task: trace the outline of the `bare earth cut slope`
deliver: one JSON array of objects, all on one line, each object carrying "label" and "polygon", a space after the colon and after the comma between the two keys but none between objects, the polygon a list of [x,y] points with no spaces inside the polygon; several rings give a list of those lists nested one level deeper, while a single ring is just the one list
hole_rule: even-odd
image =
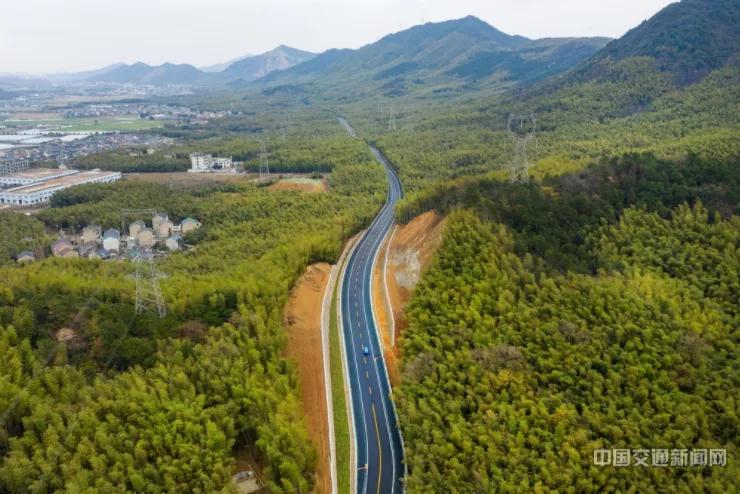
[{"label": "bare earth cut slope", "polygon": [[398,348],[391,348],[390,327],[383,276],[383,270],[385,266],[385,283],[393,315],[395,339],[396,343],[406,326],[405,308],[421,275],[428,266],[441,242],[446,219],[432,210],[417,216],[405,225],[399,225],[383,245],[373,276],[373,295],[377,318],[383,338],[384,351],[391,383],[393,386],[397,385],[399,376],[397,366]]},{"label": "bare earth cut slope", "polygon": [[324,293],[332,267],[324,262],[309,266],[296,283],[284,312],[285,324],[288,329],[287,356],[297,362],[299,395],[310,438],[315,445],[318,452],[316,493],[331,493],[331,480],[327,467],[329,452],[327,417],[322,350],[321,329],[321,313]]}]

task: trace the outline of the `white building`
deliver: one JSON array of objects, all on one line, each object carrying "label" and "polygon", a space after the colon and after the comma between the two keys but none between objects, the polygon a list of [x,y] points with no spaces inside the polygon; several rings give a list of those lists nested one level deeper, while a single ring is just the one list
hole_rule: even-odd
[{"label": "white building", "polygon": [[172,232],[174,230],[174,226],[173,222],[168,219],[158,223],[154,229],[155,235],[161,238],[165,238],[169,236]]},{"label": "white building", "polygon": [[120,232],[115,229],[109,229],[104,232],[103,237],[103,248],[108,251],[119,252],[120,246]]},{"label": "white building", "polygon": [[179,250],[181,246],[182,241],[182,237],[178,234],[177,234],[170,237],[165,240],[165,246],[171,251]]},{"label": "white building", "polygon": [[190,154],[191,164],[191,168],[187,171],[198,173],[210,172],[216,170],[230,169],[233,168],[233,162],[231,157],[214,157],[210,154],[196,153]]},{"label": "white building", "polygon": [[130,238],[131,237],[136,237],[140,231],[141,231],[146,228],[146,224],[141,220],[136,220],[129,225],[129,229],[128,229]]},{"label": "white building", "polygon": [[5,186],[10,186],[29,185],[79,173],[79,171],[62,168],[55,169],[49,168],[32,168],[27,170],[0,176],[0,185]]},{"label": "white building", "polygon": [[48,202],[55,193],[61,190],[78,185],[90,183],[106,183],[116,181],[121,178],[121,172],[109,172],[97,170],[75,173],[74,174],[46,180],[42,182],[19,186],[4,190],[0,190],[0,204],[29,205],[33,205]]},{"label": "white building", "polygon": [[154,234],[152,230],[148,228],[144,228],[137,233],[136,236],[137,245],[144,247],[153,247],[156,241]]},{"label": "white building", "polygon": [[84,227],[82,231],[81,240],[83,244],[96,244],[100,242],[102,232],[102,228],[97,225],[89,225]]},{"label": "white building", "polygon": [[[0,175],[4,175],[21,172],[29,168],[29,164],[27,160],[12,160],[0,159]],[[0,152],[0,156],[2,156],[2,152]]]}]

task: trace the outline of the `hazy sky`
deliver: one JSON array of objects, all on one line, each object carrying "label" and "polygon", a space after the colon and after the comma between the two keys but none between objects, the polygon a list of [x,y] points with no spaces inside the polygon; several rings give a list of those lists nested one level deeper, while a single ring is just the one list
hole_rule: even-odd
[{"label": "hazy sky", "polygon": [[355,48],[376,40],[384,35],[424,22],[447,20],[473,14],[504,32],[535,38],[551,36],[589,36],[600,35],[618,37],[668,4],[672,0],[2,0],[0,7],[0,72],[19,72],[34,73],[93,69],[117,62],[134,62],[139,60],[152,64],[169,62],[202,65],[222,62],[246,53],[260,53],[282,44],[313,51],[321,51],[334,47]]}]

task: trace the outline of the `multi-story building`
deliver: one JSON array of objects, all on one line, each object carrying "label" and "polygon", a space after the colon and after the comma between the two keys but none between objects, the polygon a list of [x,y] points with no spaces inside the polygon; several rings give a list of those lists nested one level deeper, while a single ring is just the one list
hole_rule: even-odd
[{"label": "multi-story building", "polygon": [[0,190],[0,204],[23,205],[23,206],[41,204],[47,202],[57,192],[73,186],[90,183],[106,183],[116,181],[121,178],[121,172],[112,172],[97,170],[80,172],[43,181],[19,186],[4,190]]},{"label": "multi-story building", "polygon": [[196,153],[190,154],[191,164],[191,169],[188,171],[197,173],[210,172],[216,170],[228,169],[233,167],[233,162],[231,157],[214,157],[210,154]]}]

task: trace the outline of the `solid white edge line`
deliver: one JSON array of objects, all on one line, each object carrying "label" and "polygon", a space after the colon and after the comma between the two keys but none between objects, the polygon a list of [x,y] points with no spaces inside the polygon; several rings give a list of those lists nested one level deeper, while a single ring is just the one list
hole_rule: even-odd
[{"label": "solid white edge line", "polygon": [[[324,372],[325,400],[326,400],[329,443],[329,470],[332,494],[338,494],[338,486],[336,456],[336,441],[335,436],[332,381],[331,376],[330,333],[331,329],[330,318],[331,303],[333,298],[339,267],[338,265],[332,265],[328,280],[325,290],[321,313],[321,332]],[[340,257],[339,263],[342,260],[343,256]]]},{"label": "solid white edge line", "polygon": [[[367,318],[366,310],[370,310],[375,328],[375,336],[380,346],[379,356],[381,360],[383,369],[388,387],[389,394],[388,398],[393,405],[392,396],[392,390],[383,351],[381,337],[379,333],[380,329],[377,320],[374,304],[374,299],[372,291],[373,279],[372,275],[375,270],[380,248],[382,244],[382,238],[375,248],[375,254],[373,262],[370,266],[369,291],[370,289],[370,307],[365,309],[364,314]],[[393,438],[387,411],[386,400],[381,398],[381,402],[390,446],[393,477],[391,494],[393,494],[395,487],[395,453],[393,445]],[[376,379],[378,382],[379,390],[383,388],[378,377],[376,371]],[[387,237],[391,230],[390,227],[385,233],[383,238]]]},{"label": "solid white edge line", "polygon": [[351,383],[349,372],[349,364],[344,333],[344,326],[342,312],[342,298],[343,286],[346,275],[346,271],[350,256],[358,244],[355,240],[345,258],[347,262],[343,263],[337,283],[337,305],[338,329],[340,340],[340,352],[342,359],[342,364],[344,375],[344,386],[346,405],[346,410],[353,432],[350,436],[350,457],[349,461],[350,475],[350,493],[356,492],[356,471],[355,467],[356,459],[356,444],[357,430],[354,418],[354,412],[352,396]]},{"label": "solid white edge line", "polygon": [[[403,198],[403,186],[395,171],[383,157],[379,150],[375,150],[376,156],[382,157],[382,164],[387,167],[387,168],[394,177],[399,188],[399,199]],[[397,420],[398,422],[398,415],[395,403],[392,397],[392,388],[390,385],[390,381],[388,376],[384,358],[383,359],[383,367],[385,371],[389,386],[391,395],[390,398],[390,402]],[[402,434],[400,428],[400,423],[397,422],[398,435],[399,435],[402,458],[405,458],[405,446]],[[407,463],[403,462],[404,478],[408,478],[408,468]],[[390,187],[389,189],[389,195],[390,193]]]},{"label": "solid white edge line", "polygon": [[389,329],[391,344],[391,348],[395,348],[395,321],[387,283],[388,255],[395,233],[399,225],[394,224],[390,237],[388,241],[384,256],[384,262],[382,275],[384,290],[384,301],[386,306],[386,310],[389,315]]},{"label": "solid white edge line", "polygon": [[[358,369],[356,346],[354,342],[351,344],[353,359],[352,359],[356,370],[357,380],[357,387],[361,404],[361,413],[362,421],[365,426],[365,433],[366,458],[369,462],[368,430],[368,426],[364,411],[364,402],[359,374],[359,367]],[[354,271],[355,265],[353,261],[353,258],[355,254],[355,248],[362,249],[362,242],[366,235],[367,231],[362,232],[360,238],[353,248],[348,258],[347,265],[351,264],[349,271],[349,277],[350,283]],[[367,486],[367,472],[365,476],[365,481],[362,492],[366,494]],[[351,316],[348,321],[350,335],[352,332]],[[350,395],[350,408],[353,408],[354,403]],[[344,326],[342,326],[342,332],[344,335]],[[357,434],[357,429],[355,425],[355,434]],[[348,294],[349,292],[349,284],[348,286]]]}]

